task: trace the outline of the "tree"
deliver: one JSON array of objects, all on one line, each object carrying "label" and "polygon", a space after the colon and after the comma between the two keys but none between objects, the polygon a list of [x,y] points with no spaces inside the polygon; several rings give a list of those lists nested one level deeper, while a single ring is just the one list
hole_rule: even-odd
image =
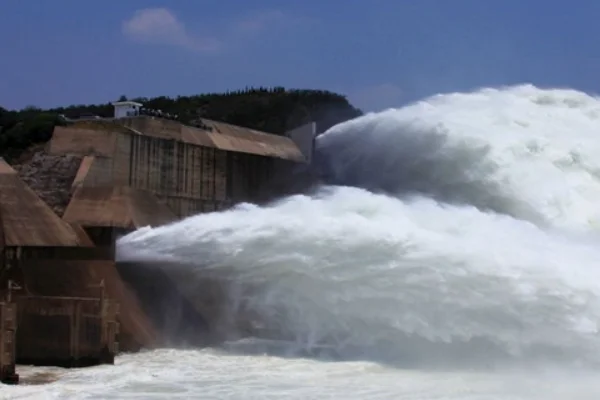
[{"label": "tree", "polygon": [[[166,113],[178,116],[181,123],[190,123],[200,118],[216,120],[275,134],[280,134],[310,121],[316,121],[320,133],[337,123],[360,116],[362,112],[350,104],[345,96],[324,90],[286,89],[282,87],[266,88],[262,87],[254,88],[249,87],[242,90],[188,96],[144,98],[140,97],[131,99],[144,104],[145,108],[161,110]],[[114,111],[110,102],[105,104],[75,105],[44,110],[31,106],[19,111],[10,111],[0,107],[0,156],[8,157],[17,156],[30,145],[47,141],[51,136],[55,125],[64,123],[59,116],[63,115],[68,118],[76,118],[84,114],[92,114],[104,117],[111,117]],[[119,100],[127,100],[126,96],[122,95]]]}]

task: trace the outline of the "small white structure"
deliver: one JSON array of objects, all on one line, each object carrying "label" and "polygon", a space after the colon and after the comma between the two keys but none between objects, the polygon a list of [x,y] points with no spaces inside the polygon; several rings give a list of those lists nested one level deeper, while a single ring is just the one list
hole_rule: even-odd
[{"label": "small white structure", "polygon": [[140,109],[143,105],[143,104],[131,101],[118,101],[112,103],[114,110],[114,119],[136,116],[140,114]]}]

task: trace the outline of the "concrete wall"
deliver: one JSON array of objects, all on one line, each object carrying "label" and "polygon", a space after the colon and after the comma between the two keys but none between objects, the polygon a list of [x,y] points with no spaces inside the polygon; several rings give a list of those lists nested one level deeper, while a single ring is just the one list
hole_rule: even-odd
[{"label": "concrete wall", "polygon": [[299,148],[306,159],[309,165],[312,161],[313,156],[315,140],[317,132],[317,127],[315,122],[311,122],[286,132],[285,135],[291,139]]},{"label": "concrete wall", "polygon": [[49,145],[49,154],[56,155],[72,154],[82,156],[89,155],[112,156],[116,133],[125,128],[113,124],[105,123],[97,126],[89,124],[81,124],[76,127],[63,127],[59,126],[55,127],[53,135]]},{"label": "concrete wall", "polygon": [[25,296],[18,299],[18,323],[16,339],[17,351],[17,362],[32,365],[75,367],[87,366],[108,363],[112,364],[118,347],[116,342],[118,329],[117,315],[118,305],[112,300],[104,300],[88,298],[48,297]]},{"label": "concrete wall", "polygon": [[[251,152],[262,147],[255,144],[253,148],[248,142],[254,137],[249,133],[232,130],[229,136],[216,134],[221,147],[215,145],[215,137],[210,137],[202,130],[185,126],[176,121],[157,118],[141,118],[125,118],[118,121],[97,121],[96,125],[89,123],[67,128],[56,127],[50,150],[57,154],[75,154],[94,157],[81,164],[75,186],[128,186],[149,191],[168,204],[175,214],[180,217],[227,208],[236,203],[261,201],[271,193],[269,187],[275,175],[298,163]],[[311,160],[314,124],[309,124],[288,133]],[[185,135],[194,142],[181,142],[182,135],[187,130],[194,130]],[[277,144],[262,143],[272,146],[274,152],[279,148]]]},{"label": "concrete wall", "polygon": [[109,158],[96,156],[90,166],[84,179],[80,183],[81,186],[95,187],[100,186],[108,186],[112,185],[113,179],[113,159]]},{"label": "concrete wall", "polygon": [[114,184],[125,185],[140,189],[151,191],[168,204],[175,214],[181,217],[203,212],[220,210],[242,201],[254,201],[262,188],[273,174],[275,164],[273,159],[249,154],[229,152],[212,148],[192,145],[165,139],[131,134],[118,134],[112,169],[112,179]]}]

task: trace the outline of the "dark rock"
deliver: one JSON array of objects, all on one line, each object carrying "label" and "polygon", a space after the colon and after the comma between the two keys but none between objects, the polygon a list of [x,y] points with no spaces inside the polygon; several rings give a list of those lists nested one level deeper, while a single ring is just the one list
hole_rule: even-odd
[{"label": "dark rock", "polygon": [[71,185],[77,173],[81,161],[81,157],[70,155],[63,155],[59,156],[47,154],[43,149],[34,153],[30,159],[13,166],[23,181],[31,187],[38,195],[43,200],[60,216],[62,216],[71,197]]}]

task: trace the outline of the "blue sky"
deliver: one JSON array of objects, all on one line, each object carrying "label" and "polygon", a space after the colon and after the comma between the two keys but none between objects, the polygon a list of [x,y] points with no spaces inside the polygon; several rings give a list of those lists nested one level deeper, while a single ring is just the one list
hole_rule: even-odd
[{"label": "blue sky", "polygon": [[594,93],[600,91],[600,1],[582,0],[571,2],[552,0],[278,0],[178,0],[160,1],[4,0],[0,17],[0,105],[9,108],[20,108],[27,105],[49,106],[112,101],[122,94],[131,96],[184,95],[240,88],[250,85],[327,89],[347,94],[354,104],[368,111],[399,105],[436,93],[519,83],[574,88]]}]

